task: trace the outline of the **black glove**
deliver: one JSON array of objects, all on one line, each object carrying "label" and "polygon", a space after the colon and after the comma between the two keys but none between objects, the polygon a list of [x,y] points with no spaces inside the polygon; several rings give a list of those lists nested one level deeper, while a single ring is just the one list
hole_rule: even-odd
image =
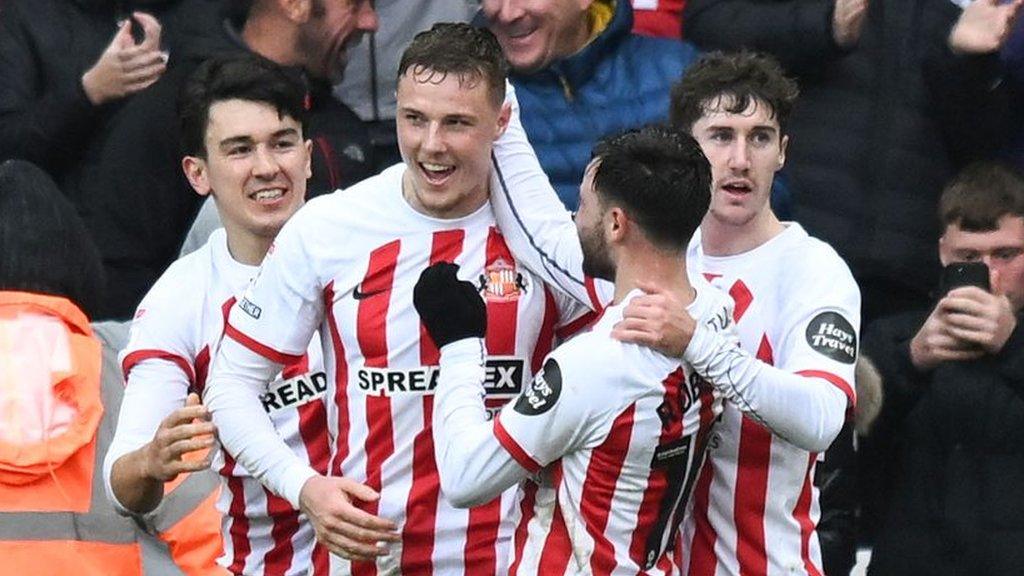
[{"label": "black glove", "polygon": [[471,337],[481,338],[485,336],[487,320],[486,306],[478,291],[471,283],[460,280],[456,276],[459,266],[449,262],[439,262],[425,269],[414,287],[413,303],[431,337],[439,348],[456,341]]}]

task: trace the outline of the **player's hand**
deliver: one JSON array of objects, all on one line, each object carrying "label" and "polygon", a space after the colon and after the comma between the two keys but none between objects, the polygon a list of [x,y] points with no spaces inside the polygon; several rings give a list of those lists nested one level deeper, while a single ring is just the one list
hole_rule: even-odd
[{"label": "player's hand", "polygon": [[623,310],[623,319],[614,325],[610,336],[616,339],[653,348],[669,357],[682,358],[696,328],[696,321],[688,313],[680,295],[651,283],[639,282],[638,286],[645,294],[632,299]]},{"label": "player's hand", "polygon": [[868,0],[835,0],[832,23],[833,38],[837,46],[844,48],[849,48],[857,44],[861,35],[868,11]]},{"label": "player's hand", "polygon": [[413,296],[414,305],[431,337],[439,348],[456,341],[470,337],[483,338],[486,332],[487,318],[486,307],[477,289],[471,283],[457,279],[457,273],[460,267],[450,262],[439,262],[425,269],[415,285]]},{"label": "player's hand", "polygon": [[190,393],[187,398],[185,406],[174,411],[161,422],[152,441],[143,448],[143,457],[144,477],[166,482],[172,480],[182,473],[202,470],[209,467],[212,456],[212,451],[203,457],[187,457],[191,454],[210,449],[215,441],[215,427],[212,422],[209,410],[201,404],[198,395]]},{"label": "player's hand", "polygon": [[379,498],[379,494],[367,486],[346,478],[314,476],[304,484],[300,493],[300,507],[313,525],[317,539],[333,553],[349,560],[371,560],[389,553],[385,543],[398,542],[400,538],[394,522],[372,515],[358,508],[356,503],[374,501]]},{"label": "player's hand", "polygon": [[97,106],[140,91],[157,81],[166,69],[167,53],[160,50],[161,26],[154,16],[141,12],[134,12],[131,17],[141,26],[144,36],[141,42],[136,45],[131,34],[131,19],[127,19],[120,24],[112,40],[96,62],[82,77],[83,88],[90,102]]},{"label": "player's hand", "polygon": [[985,54],[992,53],[1000,49],[1008,37],[1024,0],[1013,0],[1004,4],[999,0],[973,0],[963,11],[952,29],[948,38],[948,46],[955,54]]}]

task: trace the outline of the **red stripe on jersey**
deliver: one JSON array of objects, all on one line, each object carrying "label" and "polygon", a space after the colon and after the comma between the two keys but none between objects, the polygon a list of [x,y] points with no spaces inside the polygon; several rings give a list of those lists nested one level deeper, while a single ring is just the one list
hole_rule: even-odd
[{"label": "red stripe on jersey", "polygon": [[278,351],[255,340],[235,328],[230,324],[225,324],[225,335],[229,337],[253,352],[278,364],[287,365],[297,362],[301,359],[301,355],[296,355],[288,354]]},{"label": "red stripe on jersey", "polygon": [[829,372],[813,370],[798,371],[797,374],[799,375],[812,378],[820,378],[829,382],[841,390],[847,398],[849,406],[852,408],[856,406],[856,395],[852,386],[842,378]]},{"label": "red stripe on jersey", "polygon": [[728,292],[734,301],[735,304],[733,316],[734,322],[739,322],[752,302],[754,297],[747,286],[741,280],[737,280],[730,288]]},{"label": "red stripe on jersey", "polygon": [[[673,494],[665,494],[668,483],[668,471],[664,468],[651,469],[638,513],[637,524],[629,549],[629,556],[640,566],[645,566],[647,562],[645,555],[651,530],[655,527],[663,498],[675,498]],[[663,424],[658,445],[664,445],[683,437],[683,414],[678,410],[682,405],[680,394],[680,386],[685,377],[681,367],[667,377],[662,383],[664,390],[662,406],[670,411],[672,419],[668,425]],[[664,529],[671,530],[675,520],[675,512]]]},{"label": "red stripe on jersey", "polygon": [[590,304],[593,311],[600,314],[603,311],[604,307],[598,295],[593,277],[587,276],[585,278],[585,286],[587,294],[590,299]]},{"label": "red stripe on jersey", "polygon": [[554,297],[546,285],[544,288],[545,302],[545,308],[543,318],[531,362],[531,372],[536,373],[541,369],[544,359],[554,347],[555,328],[558,318],[558,309]]},{"label": "red stripe on jersey", "polygon": [[817,458],[817,453],[810,453],[804,481],[799,498],[793,512],[794,519],[799,523],[801,535],[801,556],[808,576],[822,576],[821,570],[813,563],[810,553],[810,539],[816,528],[815,522],[810,518],[810,512],[812,501],[812,484],[813,472]]},{"label": "red stripe on jersey", "polygon": [[170,352],[154,349],[144,349],[135,351],[127,355],[122,362],[122,372],[126,383],[130,372],[132,368],[144,360],[159,359],[170,361],[179,367],[185,374],[192,385],[195,381],[195,374],[188,360],[179,355]]},{"label": "red stripe on jersey", "polygon": [[700,473],[693,495],[694,535],[689,552],[690,556],[686,573],[690,576],[714,576],[717,566],[717,559],[714,551],[717,535],[708,518],[710,488],[714,475],[713,467],[709,462],[705,462]]},{"label": "red stripe on jersey", "polygon": [[333,149],[326,137],[322,136],[313,137],[313,141],[321,153],[324,161],[324,165],[327,169],[328,173],[328,184],[332,190],[340,187],[340,180],[337,172],[338,164],[335,158],[335,154]]},{"label": "red stripe on jersey", "polygon": [[[496,541],[500,521],[501,497],[499,496],[489,503],[470,509],[464,553],[464,560],[467,574],[494,574],[497,566],[496,549]],[[508,300],[488,297],[486,301],[488,327],[485,339],[488,355],[514,355],[516,351],[516,335],[518,319],[518,298]],[[512,267],[515,274],[515,260],[497,228],[492,226],[489,231],[486,246],[486,261],[484,273],[486,276],[491,267]]]},{"label": "red stripe on jersey", "polygon": [[328,576],[330,562],[328,549],[324,546],[317,542],[314,542],[314,547],[312,553],[312,576]]},{"label": "red stripe on jersey", "polygon": [[[425,396],[422,400],[423,405],[424,425],[413,442],[412,483],[406,505],[406,519],[402,533],[403,548],[401,559],[401,573],[406,574],[430,574],[433,570],[432,559],[438,503],[440,496],[440,485],[435,460],[435,452],[432,435],[433,396]],[[465,234],[463,229],[439,231],[433,234],[430,264],[446,261],[453,262],[462,251]],[[420,323],[420,363],[424,366],[439,365],[440,354],[424,325]]]},{"label": "red stripe on jersey", "polygon": [[335,442],[336,450],[333,461],[330,467],[330,475],[338,477],[342,476],[341,464],[348,455],[350,420],[347,389],[348,369],[345,349],[340,334],[334,311],[334,302],[335,294],[332,280],[325,288],[323,296],[327,322],[328,331],[335,359],[335,395],[333,400],[337,409],[338,428]]},{"label": "red stripe on jersey", "polygon": [[495,416],[493,428],[492,429],[495,436],[501,446],[508,452],[511,457],[525,469],[531,473],[535,474],[541,470],[541,465],[532,458],[512,437],[503,426],[500,421],[500,413]]},{"label": "red stripe on jersey", "polygon": [[235,461],[228,453],[224,452],[225,463],[219,473],[227,478],[228,489],[231,494],[231,503],[228,510],[228,514],[231,518],[231,525],[229,532],[232,550],[232,562],[227,570],[233,574],[243,574],[247,558],[251,551],[250,544],[248,539],[249,523],[245,511],[246,505],[243,481],[234,475]]},{"label": "red stripe on jersey", "polygon": [[527,540],[529,524],[535,515],[536,495],[539,486],[531,480],[525,480],[522,486],[522,492],[523,496],[520,505],[520,519],[515,531],[513,538],[513,542],[514,558],[509,569],[509,576],[516,576],[520,565],[525,548],[525,544]]},{"label": "red stripe on jersey", "polygon": [[559,328],[556,333],[559,339],[563,340],[575,335],[580,332],[588,328],[599,319],[603,311],[591,311],[584,314],[575,320]]},{"label": "red stripe on jersey", "polygon": [[[366,367],[383,368],[388,366],[388,354],[386,324],[395,270],[400,249],[400,240],[395,240],[372,251],[370,255],[368,269],[361,284],[360,291],[367,296],[359,301],[357,313],[357,339]],[[366,396],[366,418],[368,429],[365,448],[367,456],[365,484],[377,492],[381,490],[383,464],[393,453],[394,445],[390,398],[383,396]],[[353,562],[352,571],[355,576],[366,576],[376,574],[376,567],[374,562]],[[373,515],[377,514],[379,501],[365,502],[360,508]]]},{"label": "red stripe on jersey", "polygon": [[191,391],[193,391],[202,397],[208,374],[210,362],[210,350],[208,345],[201,349],[195,360],[196,378]]},{"label": "red stripe on jersey", "polygon": [[[745,576],[761,576],[767,574],[767,561],[765,543],[764,513],[766,505],[772,434],[766,428],[744,415],[742,417],[736,476],[736,490],[734,498],[734,519],[737,535],[737,556],[741,574]],[[774,364],[773,351],[767,336],[763,334],[756,356],[760,360],[770,365]]]},{"label": "red stripe on jersey", "polygon": [[587,530],[594,541],[594,550],[590,560],[591,574],[599,575],[610,574],[616,565],[614,546],[605,535],[610,509],[615,494],[616,484],[627,456],[634,423],[634,416],[636,407],[634,402],[615,419],[605,440],[593,450],[587,469],[580,500],[580,510]]},{"label": "red stripe on jersey", "polygon": [[264,489],[267,502],[266,508],[268,516],[273,522],[271,533],[271,538],[274,543],[272,548],[264,555],[264,576],[284,576],[291,566],[294,552],[292,541],[299,527],[298,514],[285,500]]},{"label": "red stripe on jersey", "polygon": [[282,371],[282,379],[290,379],[305,373],[309,372],[309,363],[308,354],[303,354],[298,361],[289,364],[284,367]]},{"label": "red stripe on jersey", "polygon": [[537,575],[548,575],[565,574],[571,557],[572,545],[564,519],[560,503],[556,500],[551,527],[543,547],[539,561]]},{"label": "red stripe on jersey", "polygon": [[329,435],[327,421],[326,409],[323,401],[317,399],[298,407],[299,421],[298,432],[303,441],[312,468],[322,475],[327,475],[330,455]]},{"label": "red stripe on jersey", "polygon": [[737,554],[741,575],[746,576],[764,576],[767,572],[767,559],[765,545],[764,513],[766,506],[768,478],[772,437],[771,432],[744,414],[742,418],[738,456],[734,510],[734,518],[737,534]]}]

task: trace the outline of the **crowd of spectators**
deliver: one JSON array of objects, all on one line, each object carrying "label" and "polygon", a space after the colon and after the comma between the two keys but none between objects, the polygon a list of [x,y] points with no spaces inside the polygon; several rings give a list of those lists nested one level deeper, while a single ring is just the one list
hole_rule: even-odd
[{"label": "crowd of spectators", "polygon": [[[183,84],[203,61],[228,53],[252,53],[287,68],[306,88],[307,136],[312,142],[307,199],[349,187],[402,160],[395,133],[397,72],[401,53],[417,33],[440,21],[469,22],[494,33],[509,65],[523,128],[562,204],[574,211],[593,146],[603,137],[646,124],[668,122],[672,88],[702,53],[752,51],[775,57],[800,90],[782,133],[782,159],[772,187],[772,206],[833,248],[849,267],[861,293],[862,358],[857,386],[879,386],[884,408],[877,422],[850,420],[818,464],[816,486],[822,495],[819,530],[826,575],[848,574],[856,547],[878,543],[871,574],[1002,574],[1019,565],[1023,510],[1013,479],[998,472],[1024,470],[1022,386],[1019,325],[1024,287],[1024,106],[1024,18],[1017,18],[1024,0],[562,0],[0,0],[0,161],[17,159],[2,170],[36,175],[27,160],[45,172],[80,219],[82,264],[100,264],[76,282],[95,283],[75,297],[66,330],[96,338],[75,324],[83,311],[91,320],[127,321],[155,282],[181,253],[202,245],[220,222],[212,203],[205,208],[182,169],[177,100]],[[987,264],[988,287],[939,293],[942,267],[967,259]],[[2,236],[0,252],[29,249]],[[1,290],[28,290],[8,279],[0,276]]]}]

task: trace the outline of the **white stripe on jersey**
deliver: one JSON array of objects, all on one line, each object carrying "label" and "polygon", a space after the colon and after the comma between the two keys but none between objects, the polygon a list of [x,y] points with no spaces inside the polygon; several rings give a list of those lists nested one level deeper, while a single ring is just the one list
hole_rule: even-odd
[{"label": "white stripe on jersey", "polygon": [[[129,344],[122,353],[127,373],[136,362],[143,362],[160,351],[183,362],[192,373],[192,390],[202,393],[212,350],[223,332],[225,315],[236,295],[241,293],[258,269],[237,262],[229,256],[224,230],[214,231],[206,245],[174,263],[158,281],[141,303],[132,326]],[[223,515],[222,528],[225,552],[217,561],[232,572],[270,576],[306,574],[312,564],[315,540],[311,525],[284,501],[271,495],[241,467],[225,461],[224,452],[218,451],[212,466],[222,474],[223,485],[217,505]],[[329,457],[325,406],[322,398],[327,386],[318,347],[310,347],[306,364],[285,371],[286,378],[280,378],[269,385],[264,405],[278,432],[293,452],[320,470],[326,471]],[[327,558],[324,554],[319,563],[318,574],[327,574]]]},{"label": "white stripe on jersey", "polygon": [[255,343],[286,355],[295,353],[297,342],[319,324],[329,378],[329,424],[334,441],[331,472],[366,484],[380,492],[380,499],[365,506],[366,511],[397,521],[403,531],[403,541],[375,563],[348,563],[332,556],[332,571],[359,576],[380,573],[429,574],[503,574],[506,569],[513,496],[510,491],[492,503],[467,511],[453,508],[441,497],[429,426],[439,354],[423,329],[412,303],[412,291],[421,271],[432,262],[447,260],[461,265],[460,276],[476,284],[487,301],[489,321],[487,344],[489,354],[488,405],[496,410],[530,380],[535,366],[551,347],[556,326],[576,319],[587,311],[560,295],[556,296],[513,259],[496,228],[489,205],[462,219],[439,220],[416,213],[401,196],[402,164],[347,190],[312,200],[284,228],[247,298],[260,311],[259,318],[235,308],[230,324]]},{"label": "white stripe on jersey", "polygon": [[[550,405],[538,400],[538,409],[519,408],[503,410],[495,427],[499,442],[529,471],[545,466],[520,492],[521,519],[515,537],[515,555],[509,574],[551,575],[570,574],[674,574],[676,539],[687,499],[699,468],[709,431],[722,406],[711,385],[677,361],[637,346],[625,345],[610,338],[610,329],[621,317],[622,305],[610,307],[593,330],[553,351],[534,390],[541,386]],[[728,298],[707,286],[689,310],[698,320],[729,313]]]},{"label": "white stripe on jersey", "polygon": [[[683,551],[683,573],[692,576],[735,576],[741,574],[820,576],[823,572],[816,527],[820,514],[817,489],[812,484],[818,456],[774,436],[727,401],[721,421],[712,435],[707,458],[694,490],[691,511],[684,526]],[[798,224],[789,223],[786,230],[761,246],[741,255],[717,258],[706,256],[701,249],[699,232],[692,240],[686,257],[691,276],[701,274],[735,300],[734,315],[742,347],[763,361],[788,372],[810,375],[839,387],[853,404],[853,356],[841,362],[815,349],[808,328],[825,314],[830,321],[842,316],[856,335],[859,330],[859,292],[845,264],[829,246],[809,236]]]}]

